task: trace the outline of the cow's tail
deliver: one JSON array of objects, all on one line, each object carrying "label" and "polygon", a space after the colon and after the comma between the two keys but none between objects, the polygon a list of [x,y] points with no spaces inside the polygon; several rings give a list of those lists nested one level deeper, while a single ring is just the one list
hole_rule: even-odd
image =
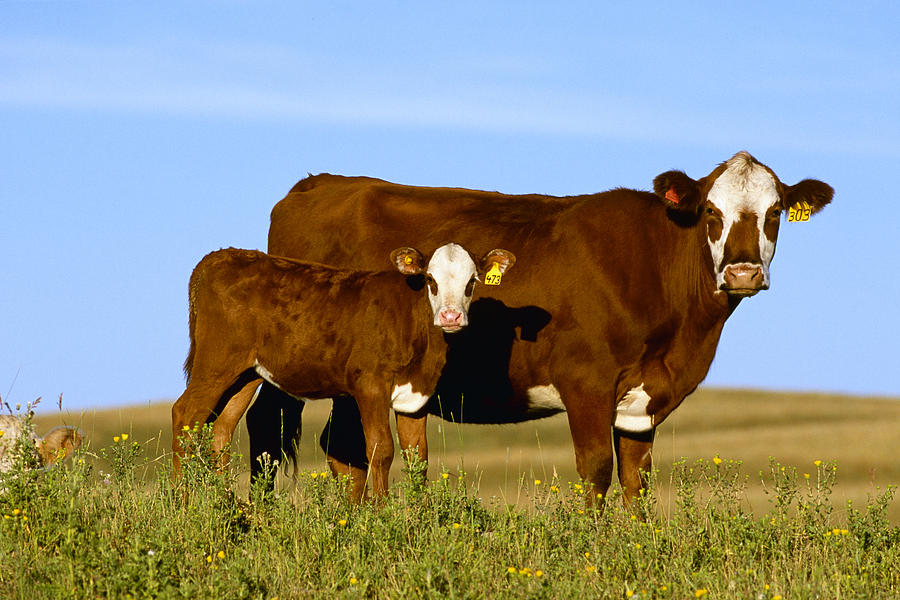
[{"label": "cow's tail", "polygon": [[189,345],[189,350],[183,366],[186,381],[189,385],[191,377],[195,356],[196,344],[195,340],[196,318],[195,293],[194,295],[196,269],[190,280],[189,287],[189,336],[190,340]]}]

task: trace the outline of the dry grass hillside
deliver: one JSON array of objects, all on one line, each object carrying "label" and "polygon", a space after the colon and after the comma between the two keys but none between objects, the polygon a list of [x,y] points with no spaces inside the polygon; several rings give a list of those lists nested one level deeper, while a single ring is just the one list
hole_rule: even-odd
[{"label": "dry grass hillside", "polygon": [[[665,511],[672,501],[668,491],[672,463],[684,456],[689,462],[718,456],[743,461],[743,471],[750,476],[746,498],[749,508],[762,513],[769,507],[759,480],[759,472],[768,470],[770,456],[801,473],[816,471],[812,461],[836,462],[839,480],[832,499],[841,508],[849,500],[862,507],[868,495],[878,487],[900,484],[900,399],[848,397],[839,395],[712,389],[703,389],[694,394],[659,428],[654,449],[655,464],[659,469],[660,508]],[[458,425],[431,419],[429,431],[432,465],[429,473],[433,479],[442,464],[453,473],[460,467],[480,480],[481,495],[504,503],[521,504],[534,480],[549,481],[555,473],[563,482],[577,480],[572,447],[565,415],[530,423],[504,426]],[[144,445],[149,458],[158,457],[161,465],[171,448],[170,403],[160,402],[140,406],[80,413],[47,413],[36,417],[38,434],[61,423],[79,426],[86,434],[89,450],[111,445],[113,436],[125,432]],[[324,459],[317,440],[330,408],[330,401],[309,403],[304,412],[304,430],[300,469],[325,471]],[[242,423],[235,438],[236,452],[244,455],[241,465],[248,470],[246,429]],[[894,502],[890,513],[894,523],[900,521],[900,502]],[[395,459],[394,476],[399,478],[401,461]]]}]

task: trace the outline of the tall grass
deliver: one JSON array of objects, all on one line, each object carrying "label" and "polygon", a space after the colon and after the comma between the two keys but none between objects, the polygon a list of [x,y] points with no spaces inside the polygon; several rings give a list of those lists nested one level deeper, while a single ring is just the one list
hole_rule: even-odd
[{"label": "tall grass", "polygon": [[720,598],[893,598],[900,595],[900,530],[886,516],[895,492],[892,487],[872,495],[864,506],[834,504],[836,467],[829,462],[792,466],[773,461],[759,476],[768,494],[768,510],[751,512],[741,500],[749,480],[738,461],[719,457],[676,463],[665,483],[675,489],[675,501],[664,506],[650,491],[627,509],[614,490],[602,512],[585,508],[585,497],[595,492],[578,481],[529,479],[518,483],[526,500],[515,505],[481,498],[477,474],[440,464],[430,482],[422,483],[421,465],[412,460],[387,498],[353,507],[346,501],[345,484],[319,471],[303,471],[293,486],[273,494],[260,489],[235,494],[238,467],[217,473],[208,430],[187,432],[189,454],[180,477],[173,477],[168,462],[158,463],[151,447],[157,443],[120,434],[92,452],[82,451],[61,468],[17,472],[4,478],[0,501],[0,596],[12,598],[302,598]]}]

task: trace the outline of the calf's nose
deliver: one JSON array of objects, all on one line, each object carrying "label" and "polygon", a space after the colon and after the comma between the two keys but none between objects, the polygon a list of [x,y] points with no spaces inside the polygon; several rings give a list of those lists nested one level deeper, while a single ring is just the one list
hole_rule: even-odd
[{"label": "calf's nose", "polygon": [[448,308],[449,309],[442,309],[439,313],[439,322],[441,327],[446,327],[457,328],[464,325],[463,316],[464,316],[462,312],[457,310]]}]

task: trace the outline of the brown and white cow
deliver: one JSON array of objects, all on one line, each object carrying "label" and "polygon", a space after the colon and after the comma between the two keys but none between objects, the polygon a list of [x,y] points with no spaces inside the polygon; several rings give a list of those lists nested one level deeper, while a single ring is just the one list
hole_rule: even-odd
[{"label": "brown and white cow", "polygon": [[[457,244],[441,245],[428,260],[417,250],[406,247],[383,253],[380,263],[389,257],[396,269],[389,271],[360,271],[299,262],[249,250],[227,249],[211,253],[199,262],[190,279],[190,350],[185,365],[188,387],[172,408],[174,446],[176,467],[183,451],[179,438],[184,428],[213,420],[213,451],[223,452],[261,379],[292,396],[319,399],[350,393],[357,401],[364,434],[365,458],[371,466],[373,493],[384,494],[394,447],[389,422],[390,410],[413,413],[422,409],[433,391],[444,363],[446,348],[441,332],[456,332],[464,328],[479,268],[470,254]],[[480,260],[481,273],[495,266],[502,274],[515,262],[514,255],[495,248]],[[359,500],[365,492],[365,476],[353,480],[353,498]]]},{"label": "brown and white cow", "polygon": [[[697,181],[678,170],[656,176],[653,193],[623,188],[577,197],[515,196],[464,189],[409,187],[370,178],[317,175],[301,180],[271,212],[269,252],[360,268],[369,267],[397,235],[424,247],[455,232],[461,244],[478,245],[490,240],[516,253],[522,263],[515,279],[497,288],[484,287],[470,309],[470,327],[450,340],[445,368],[428,411],[462,422],[505,423],[538,418],[566,409],[572,433],[578,474],[603,494],[612,480],[614,450],[618,460],[618,476],[628,500],[645,485],[640,472],[650,472],[653,431],[707,375],[724,323],[741,300],[769,287],[769,274],[782,212],[805,202],[813,214],[832,201],[833,189],[813,178],[789,186],[747,152],[740,152]],[[288,447],[290,433],[299,430],[300,407],[265,385],[248,416],[252,453]],[[336,402],[328,450],[337,469],[353,472],[364,467],[364,458],[351,432],[359,426],[352,402]],[[402,445],[425,447],[424,415],[417,418],[398,417]],[[283,441],[276,432],[282,418],[288,435]]]}]

